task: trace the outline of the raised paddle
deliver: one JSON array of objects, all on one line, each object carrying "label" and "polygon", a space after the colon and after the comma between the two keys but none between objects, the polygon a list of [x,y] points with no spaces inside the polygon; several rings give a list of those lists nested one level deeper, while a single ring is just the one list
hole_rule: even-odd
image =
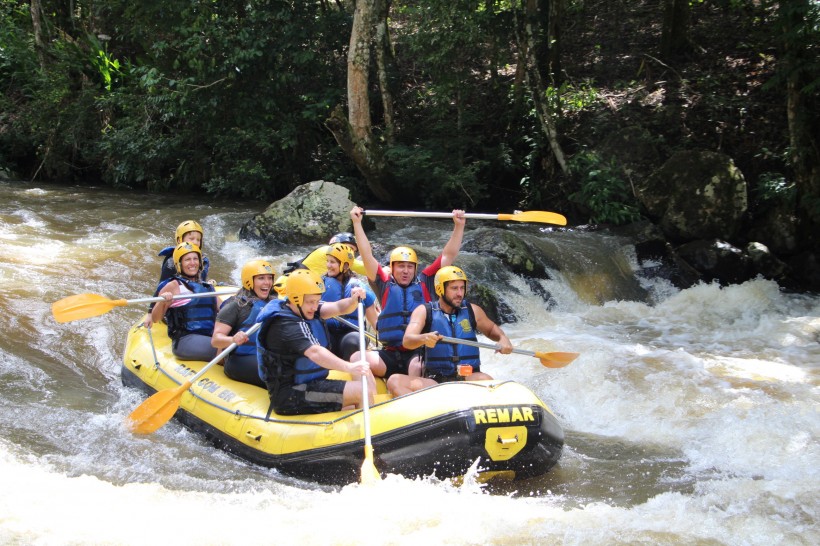
[{"label": "raised paddle", "polygon": [[[567,224],[566,218],[562,215],[557,213],[544,211],[516,211],[510,214],[465,213],[463,217],[468,218],[491,220],[523,222],[528,223],[545,223],[563,226]],[[452,218],[452,213],[432,212],[395,211],[381,210],[364,210],[362,214],[372,216],[407,217],[430,218]]]},{"label": "raised paddle", "polygon": [[[561,368],[566,366],[576,359],[580,353],[566,352],[535,352],[513,348],[512,352],[515,353],[538,358],[543,366],[550,368]],[[500,349],[498,345],[443,336],[441,341],[452,344],[460,344],[497,350]]]},{"label": "raised paddle", "polygon": [[[101,295],[88,293],[70,296],[57,301],[52,304],[52,312],[56,322],[63,323],[98,316],[106,313],[117,307],[133,304],[139,304],[166,301],[162,296],[133,299],[120,299],[112,300]],[[180,294],[172,296],[172,300],[212,297],[235,294],[237,290],[231,290],[203,293]]]},{"label": "raised paddle", "polygon": [[[362,377],[362,401],[364,428],[365,437],[364,458],[361,470],[361,484],[370,484],[380,481],[381,477],[373,461],[373,450],[371,436],[369,414],[368,383],[366,373]],[[366,352],[364,318],[365,314],[361,299],[358,304],[358,318],[359,346],[362,363],[366,363]]]},{"label": "raised paddle", "polygon": [[[201,377],[213,366],[222,360],[239,345],[232,343],[207,364],[196,374],[178,387],[165,389],[154,394],[132,411],[126,422],[131,431],[138,434],[150,434],[160,428],[172,417],[179,407],[182,395]],[[261,327],[261,323],[256,323],[245,332],[250,336]]]}]

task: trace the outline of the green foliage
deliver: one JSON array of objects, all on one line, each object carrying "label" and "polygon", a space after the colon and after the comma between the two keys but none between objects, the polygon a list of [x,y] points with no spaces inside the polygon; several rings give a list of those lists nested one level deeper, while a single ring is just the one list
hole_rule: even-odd
[{"label": "green foliage", "polygon": [[590,211],[590,220],[595,223],[611,223],[617,225],[627,224],[641,219],[638,205],[631,192],[629,184],[623,178],[621,169],[618,168],[614,160],[605,161],[593,152],[582,152],[573,157],[570,161],[570,169],[580,180],[580,190],[570,195],[570,199],[578,203]]},{"label": "green foliage", "polygon": [[796,196],[796,188],[794,182],[789,180],[781,173],[766,172],[761,174],[758,180],[756,188],[756,193],[760,201],[770,203],[787,203],[794,204],[794,200]]}]

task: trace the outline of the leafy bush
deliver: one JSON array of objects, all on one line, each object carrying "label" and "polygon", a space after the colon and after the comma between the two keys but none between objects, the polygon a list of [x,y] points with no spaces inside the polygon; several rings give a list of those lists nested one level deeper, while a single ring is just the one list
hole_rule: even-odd
[{"label": "leafy bush", "polygon": [[631,191],[630,185],[623,178],[621,169],[617,167],[614,159],[606,162],[593,152],[582,152],[573,157],[569,162],[571,172],[580,179],[580,190],[570,195],[570,199],[590,211],[590,220],[595,223],[610,223],[618,225],[630,223],[641,219],[638,205]]}]

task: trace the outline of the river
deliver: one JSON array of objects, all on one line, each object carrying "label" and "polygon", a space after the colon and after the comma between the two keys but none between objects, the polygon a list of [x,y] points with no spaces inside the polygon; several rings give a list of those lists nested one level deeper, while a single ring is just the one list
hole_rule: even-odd
[{"label": "river", "polygon": [[[0,543],[5,544],[420,544],[820,544],[820,402],[820,296],[786,293],[771,281],[757,280],[730,287],[703,284],[681,291],[661,281],[644,279],[627,242],[602,233],[540,230],[544,243],[580,264],[539,283],[552,299],[548,306],[525,280],[489,270],[481,275],[506,279],[496,286],[522,319],[503,326],[515,345],[530,350],[576,351],[582,355],[565,369],[548,369],[527,356],[483,354],[484,367],[494,377],[519,381],[534,391],[554,410],[566,432],[566,447],[559,465],[544,478],[489,487],[468,479],[463,484],[390,476],[371,487],[355,484],[335,488],[298,481],[232,457],[172,422],[150,436],[132,436],[123,426],[124,417],[144,400],[140,392],[122,387],[119,374],[126,332],[142,313],[140,305],[119,307],[101,316],[59,325],[50,314],[53,301],[86,291],[114,299],[151,296],[160,268],[157,251],[173,242],[173,229],[186,218],[203,223],[212,279],[237,283],[242,262],[257,256],[268,257],[279,272],[286,261],[306,254],[307,248],[261,249],[238,239],[238,229],[264,205],[55,185],[0,182],[0,482]],[[443,245],[452,223],[379,218],[370,237],[386,244]],[[589,288],[610,283],[642,286],[648,301],[593,301]],[[463,255],[466,272],[479,269],[479,257]],[[468,230],[488,224],[470,219]]]}]

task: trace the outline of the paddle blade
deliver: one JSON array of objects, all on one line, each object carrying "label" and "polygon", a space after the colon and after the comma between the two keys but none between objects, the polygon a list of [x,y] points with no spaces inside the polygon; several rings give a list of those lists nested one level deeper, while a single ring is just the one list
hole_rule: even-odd
[{"label": "paddle blade", "polygon": [[567,224],[566,218],[562,215],[557,213],[544,211],[520,211],[513,214],[498,214],[498,220],[537,223],[545,223],[563,226]]},{"label": "paddle blade", "polygon": [[61,323],[88,318],[101,315],[108,312],[115,307],[126,305],[126,300],[112,300],[103,296],[95,294],[78,294],[60,300],[52,304],[52,312],[56,321]]},{"label": "paddle blade", "polygon": [[374,464],[373,457],[373,449],[372,445],[365,445],[365,456],[361,472],[361,483],[366,485],[378,482],[381,480],[381,476]]},{"label": "paddle blade", "polygon": [[550,368],[561,368],[566,366],[576,359],[579,355],[579,353],[565,352],[536,352],[535,356],[540,359],[543,366]]},{"label": "paddle blade", "polygon": [[159,391],[147,399],[128,416],[126,424],[133,433],[140,434],[150,434],[162,427],[165,423],[171,419],[179,407],[182,395],[192,385],[189,381],[178,387]]}]

